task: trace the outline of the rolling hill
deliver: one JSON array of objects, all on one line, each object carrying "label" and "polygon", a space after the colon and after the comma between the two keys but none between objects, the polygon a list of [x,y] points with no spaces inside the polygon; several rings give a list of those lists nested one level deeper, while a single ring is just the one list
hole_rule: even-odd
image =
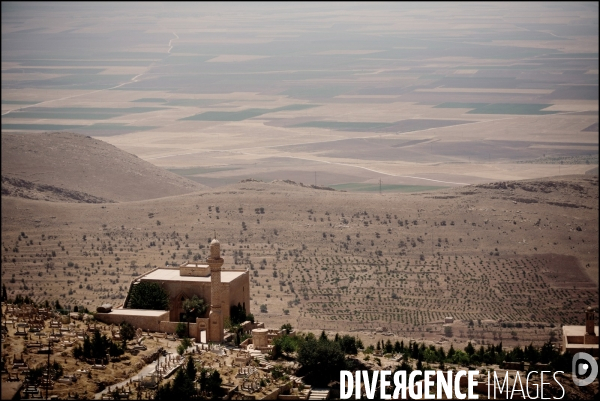
[{"label": "rolling hill", "polygon": [[184,194],[204,189],[205,186],[155,166],[109,144],[83,135],[60,132],[62,133],[2,134],[2,194],[40,200],[95,203],[136,201]]}]

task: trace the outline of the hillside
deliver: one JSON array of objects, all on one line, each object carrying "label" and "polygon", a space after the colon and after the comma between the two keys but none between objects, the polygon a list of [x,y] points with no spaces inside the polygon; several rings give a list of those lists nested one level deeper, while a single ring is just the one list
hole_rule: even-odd
[{"label": "hillside", "polygon": [[155,166],[109,144],[83,135],[68,133],[38,133],[34,134],[2,134],[2,194],[38,200],[95,203],[135,201],[183,194],[203,189],[203,185],[187,179]]},{"label": "hillside", "polygon": [[[363,331],[382,327],[406,337],[422,336],[436,340],[445,334],[442,326],[445,316],[455,317],[454,334],[459,342],[473,337],[509,341],[546,341],[556,325],[581,323],[583,307],[598,303],[598,178],[587,176],[565,176],[557,178],[470,186],[424,193],[375,195],[319,190],[286,183],[245,182],[192,194],[140,202],[98,205],[43,202],[2,196],[3,280],[13,298],[18,292],[38,300],[58,297],[62,304],[96,306],[106,300],[116,304],[123,301],[130,279],[150,268],[206,258],[207,245],[214,232],[221,241],[226,268],[250,268],[252,311],[273,327],[288,321],[303,330]],[[523,326],[513,336],[511,327],[519,321]],[[474,329],[466,325],[470,320],[483,322]]]}]

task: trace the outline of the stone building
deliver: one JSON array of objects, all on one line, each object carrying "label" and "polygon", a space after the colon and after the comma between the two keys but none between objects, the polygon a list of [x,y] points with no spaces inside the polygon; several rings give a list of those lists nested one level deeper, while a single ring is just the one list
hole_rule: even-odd
[{"label": "stone building", "polygon": [[599,351],[599,330],[598,326],[595,326],[595,314],[593,308],[588,307],[586,311],[586,326],[563,326],[563,347],[562,352],[565,353],[574,354],[578,352],[585,352],[590,354],[595,357],[600,356]]},{"label": "stone building", "polygon": [[[107,313],[96,313],[96,319],[106,323],[119,324],[124,321],[131,323],[134,327],[152,331],[174,333],[178,323],[184,320],[183,302],[194,295],[204,300],[208,307],[204,315],[197,318],[195,322],[189,324],[190,336],[199,341],[222,342],[224,334],[224,319],[230,317],[230,307],[241,305],[248,313],[250,308],[250,289],[249,272],[245,269],[230,269],[222,270],[224,261],[220,254],[220,243],[215,238],[210,245],[210,254],[205,263],[191,263],[187,262],[175,268],[156,268],[134,279],[124,305]],[[169,311],[132,309],[127,307],[132,288],[142,282],[151,282],[159,284],[169,295]]]}]

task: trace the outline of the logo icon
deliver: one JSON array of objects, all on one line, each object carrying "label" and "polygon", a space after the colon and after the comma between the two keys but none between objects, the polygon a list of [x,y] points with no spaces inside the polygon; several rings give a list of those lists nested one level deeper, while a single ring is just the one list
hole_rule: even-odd
[{"label": "logo icon", "polygon": [[[572,362],[572,375],[574,384],[578,386],[586,386],[590,384],[594,381],[598,374],[598,365],[591,355],[586,353],[580,352],[574,355]],[[580,378],[579,376],[588,376],[584,378]]]}]

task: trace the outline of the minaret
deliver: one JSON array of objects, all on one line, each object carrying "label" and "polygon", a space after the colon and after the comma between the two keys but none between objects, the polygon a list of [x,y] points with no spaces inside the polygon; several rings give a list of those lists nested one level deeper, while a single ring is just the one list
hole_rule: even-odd
[{"label": "minaret", "polygon": [[210,326],[208,332],[209,332],[208,341],[223,342],[223,316],[221,308],[221,268],[224,262],[224,261],[220,256],[220,242],[215,238],[210,245],[210,255],[207,259],[207,264],[209,265],[211,274],[211,303],[209,317]]},{"label": "minaret", "polygon": [[[595,316],[594,311],[592,307],[588,307],[586,311],[586,330],[585,335],[586,339],[589,337],[594,337],[596,336],[595,331]],[[584,343],[588,343],[585,340]]]}]

